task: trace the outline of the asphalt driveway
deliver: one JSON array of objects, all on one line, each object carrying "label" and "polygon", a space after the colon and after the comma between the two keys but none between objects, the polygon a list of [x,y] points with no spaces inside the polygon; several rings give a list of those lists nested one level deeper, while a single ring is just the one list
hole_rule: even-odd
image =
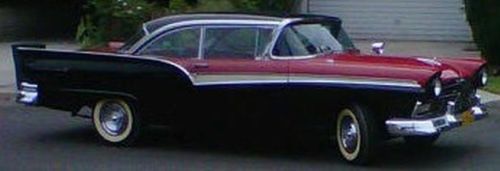
[{"label": "asphalt driveway", "polygon": [[500,170],[500,114],[500,102],[494,102],[488,103],[490,117],[471,126],[454,130],[443,135],[434,147],[429,149],[421,149],[405,146],[401,140],[394,140],[381,147],[381,153],[372,165],[363,167],[346,164],[336,151],[335,147],[318,145],[314,142],[298,143],[293,142],[272,142],[262,137],[255,137],[255,141],[250,142],[234,141],[231,137],[219,138],[207,137],[196,140],[186,140],[170,135],[168,129],[162,128],[147,129],[145,136],[137,147],[121,148],[109,146],[100,142],[89,120],[71,117],[66,113],[40,108],[34,108],[13,104],[3,96],[0,105],[0,170],[181,170],[410,170]]}]

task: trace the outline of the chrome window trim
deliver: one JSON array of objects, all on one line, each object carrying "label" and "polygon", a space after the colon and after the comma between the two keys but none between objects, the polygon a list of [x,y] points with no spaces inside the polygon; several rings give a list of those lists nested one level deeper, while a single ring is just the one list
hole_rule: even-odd
[{"label": "chrome window trim", "polygon": [[267,52],[268,56],[272,59],[277,60],[298,60],[309,59],[314,58],[323,54],[325,54],[326,53],[321,53],[309,55],[291,56],[275,56],[272,52],[272,51],[276,46],[279,37],[288,26],[294,23],[305,20],[302,18],[296,18],[292,19],[286,19],[282,22],[280,26],[276,31],[275,35],[273,35],[273,40],[270,47],[268,47]]},{"label": "chrome window trim", "polygon": [[[267,59],[278,60],[296,60],[309,59],[314,58],[322,54],[322,53],[312,55],[298,56],[276,56],[272,54],[272,51],[275,47],[279,37],[286,27],[294,23],[301,21],[306,20],[305,18],[286,18],[281,21],[248,20],[228,20],[224,19],[202,20],[198,20],[184,21],[166,25],[152,32],[147,31],[146,27],[147,23],[144,24],[144,28],[147,32],[147,34],[132,46],[129,50],[124,53],[129,54],[136,54],[140,53],[143,49],[151,43],[155,37],[159,37],[163,34],[168,34],[169,30],[175,31],[184,27],[193,27],[197,26],[202,27],[207,27],[214,28],[218,25],[221,27],[247,27],[266,28],[270,28],[274,29],[272,36],[271,42],[266,47],[262,56]],[[202,50],[202,43],[199,48]],[[202,40],[200,38],[200,43]]]},{"label": "chrome window trim", "polygon": [[187,30],[195,30],[199,29],[200,30],[198,50],[197,56],[192,58],[200,58],[200,54],[202,42],[202,38],[204,38],[204,35],[202,35],[204,31],[204,28],[201,26],[193,26],[189,27],[183,27],[173,30],[170,31],[156,37],[155,37],[145,45],[138,51],[135,54],[139,56],[143,56],[145,54],[142,54],[146,49],[154,43],[163,38],[172,34]]},{"label": "chrome window trim", "polygon": [[[198,49],[198,53],[196,58],[201,60],[204,59],[204,50],[203,46],[205,41],[206,35],[206,30],[208,29],[219,28],[248,28],[265,29],[269,29],[273,30],[276,29],[276,26],[266,25],[243,25],[233,24],[223,25],[213,24],[208,24],[206,25],[198,26],[196,25],[174,28],[161,34],[157,36],[152,38],[153,39],[146,42],[139,50],[133,54],[135,54],[140,56],[147,48],[157,41],[165,37],[178,32],[191,29],[200,29],[200,33]],[[262,53],[265,54],[266,52]]]},{"label": "chrome window trim", "polygon": [[138,52],[143,47],[145,43],[150,42],[150,40],[170,30],[175,30],[179,28],[186,27],[198,26],[213,25],[242,25],[265,26],[276,26],[280,25],[280,22],[274,21],[252,20],[230,20],[221,19],[217,20],[198,20],[184,21],[166,25],[156,30],[151,33],[146,35],[132,46],[126,53],[129,54],[134,54]]},{"label": "chrome window trim", "polygon": [[[206,27],[201,27],[200,34],[198,49],[198,55],[197,59],[202,60],[204,55],[204,50],[203,46],[205,41],[206,31]],[[167,33],[166,33],[164,34],[169,34]]]},{"label": "chrome window trim", "polygon": [[147,30],[147,26],[148,25],[144,24],[142,26],[143,32],[144,30],[145,35],[149,35],[150,33],[148,29]]},{"label": "chrome window trim", "polygon": [[255,33],[254,46],[255,46],[254,53],[254,58],[258,59],[256,58],[261,55],[258,55],[259,46],[259,42],[260,34],[261,30],[257,30]]},{"label": "chrome window trim", "polygon": [[[208,25],[204,26],[205,29],[222,28],[247,28],[264,29],[269,29],[274,31],[277,27],[276,26],[264,25]],[[256,45],[255,50],[255,57],[253,58],[257,59],[261,57],[261,56],[265,56],[266,52],[267,53],[266,49],[262,54],[257,54],[258,48]],[[257,33],[260,33],[260,30],[258,30]],[[201,58],[199,59],[204,59],[204,56]],[[258,38],[259,37],[256,37],[256,41]],[[205,34],[204,36],[207,34],[205,32]],[[271,42],[268,43],[271,44]],[[203,46],[200,47],[203,48]],[[202,37],[204,38],[206,37]]]}]

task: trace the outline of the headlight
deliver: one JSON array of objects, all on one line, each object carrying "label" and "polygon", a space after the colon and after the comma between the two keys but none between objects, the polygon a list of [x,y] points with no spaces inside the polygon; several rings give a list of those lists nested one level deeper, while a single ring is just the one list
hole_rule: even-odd
[{"label": "headlight", "polygon": [[433,84],[433,91],[435,96],[439,96],[441,94],[442,90],[442,85],[440,80],[439,79],[435,79],[433,82],[434,86]]},{"label": "headlight", "polygon": [[485,86],[486,85],[488,80],[488,76],[486,71],[487,70],[483,68],[479,73],[478,78],[480,82],[481,87],[482,86]]}]

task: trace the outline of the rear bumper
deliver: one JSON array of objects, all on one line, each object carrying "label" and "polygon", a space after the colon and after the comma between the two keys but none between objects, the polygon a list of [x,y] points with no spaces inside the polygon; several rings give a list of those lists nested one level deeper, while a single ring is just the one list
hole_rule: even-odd
[{"label": "rear bumper", "polygon": [[395,118],[384,121],[388,132],[392,136],[421,136],[432,135],[447,131],[460,126],[464,124],[468,124],[472,121],[474,122],[480,120],[484,118],[488,115],[484,106],[480,103],[478,98],[477,104],[468,110],[473,117],[468,119],[470,120],[464,121],[465,113],[454,114],[448,111],[442,116],[432,118],[424,119],[413,119]]},{"label": "rear bumper", "polygon": [[27,82],[23,82],[20,84],[21,86],[17,94],[17,98],[16,101],[23,104],[30,105],[36,105],[38,102],[38,97],[39,99],[38,92],[38,85],[34,84],[26,83]]}]

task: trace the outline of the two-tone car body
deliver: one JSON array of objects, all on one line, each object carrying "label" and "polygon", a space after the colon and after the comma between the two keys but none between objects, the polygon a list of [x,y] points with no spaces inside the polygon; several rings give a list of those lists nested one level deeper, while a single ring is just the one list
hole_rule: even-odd
[{"label": "two-tone car body", "polygon": [[19,95],[18,101],[25,104],[43,106],[78,113],[83,106],[93,110],[90,115],[99,134],[106,141],[117,144],[129,144],[139,135],[144,124],[166,124],[187,129],[197,127],[237,126],[253,128],[278,129],[277,134],[298,129],[310,133],[310,128],[326,137],[334,137],[332,143],[338,145],[342,155],[348,162],[365,163],[372,156],[380,141],[400,136],[414,144],[430,144],[444,131],[483,118],[486,114],[475,91],[487,83],[484,60],[477,58],[390,57],[379,54],[361,54],[355,47],[341,25],[341,20],[335,17],[312,15],[281,17],[239,14],[185,14],[165,17],[145,23],[135,36],[121,47],[82,51],[46,50],[43,45],[19,45],[13,46]]}]

